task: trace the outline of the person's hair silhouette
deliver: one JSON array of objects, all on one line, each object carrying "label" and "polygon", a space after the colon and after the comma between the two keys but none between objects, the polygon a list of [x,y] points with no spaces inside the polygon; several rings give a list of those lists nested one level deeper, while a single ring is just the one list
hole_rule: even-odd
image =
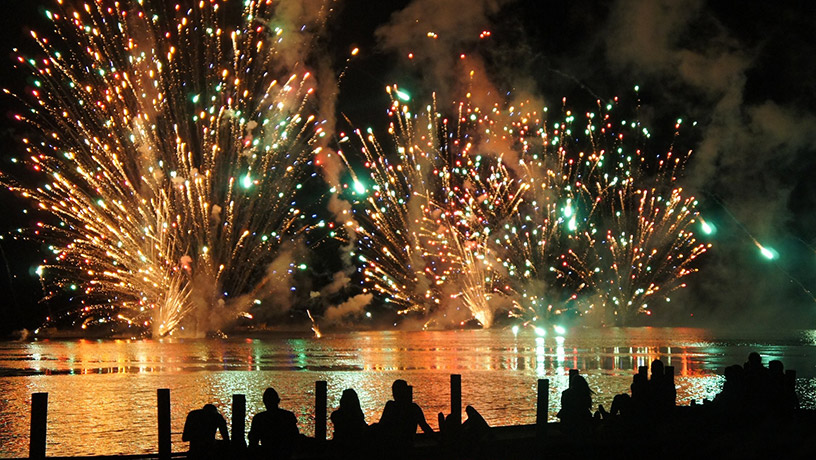
[{"label": "person's hair silhouette", "polygon": [[190,412],[187,416],[181,440],[189,442],[189,451],[188,458],[202,459],[219,458],[219,450],[215,438],[216,431],[220,431],[224,444],[228,443],[229,436],[225,419],[213,404],[206,404],[200,409],[196,409]]},{"label": "person's hair silhouette", "polygon": [[365,450],[365,437],[368,426],[361,408],[358,396],[355,390],[351,389],[347,389],[342,392],[339,404],[339,408],[332,413],[330,418],[334,427],[333,443],[337,450],[337,453],[340,458],[360,458]]},{"label": "person's hair silhouette", "polygon": [[257,414],[253,417],[248,437],[250,449],[257,450],[260,442],[260,449],[265,457],[270,457],[278,459],[290,459],[293,453],[299,434],[296,417],[292,412],[279,408],[280,399],[277,392],[272,388],[267,388],[263,395],[263,400],[266,410]]}]

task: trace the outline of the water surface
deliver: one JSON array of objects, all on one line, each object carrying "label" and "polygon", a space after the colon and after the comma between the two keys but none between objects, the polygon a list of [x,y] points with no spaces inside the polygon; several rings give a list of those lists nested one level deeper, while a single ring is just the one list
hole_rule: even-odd
[{"label": "water surface", "polygon": [[305,335],[280,335],[261,339],[56,341],[0,343],[0,457],[27,456],[31,393],[49,392],[47,455],[60,456],[157,452],[156,389],[171,389],[173,451],[183,451],[188,447],[180,439],[186,413],[211,401],[230,420],[232,394],[247,395],[247,428],[253,415],[263,409],[261,394],[268,385],[278,389],[282,406],[296,413],[302,433],[313,434],[315,380],[327,380],[330,409],[337,406],[343,388],[356,388],[369,424],[378,420],[394,379],[403,378],[414,386],[414,398],[423,408],[429,423],[436,429],[436,413],[449,410],[449,375],[462,374],[462,403],[474,405],[491,425],[534,424],[537,378],[550,380],[550,417],[553,421],[571,368],[579,369],[595,392],[594,403],[608,405],[615,393],[626,392],[638,367],[658,358],[675,367],[678,405],[713,397],[721,388],[723,367],[744,362],[750,351],[760,351],[764,362],[780,358],[788,369],[797,369],[797,388],[803,407],[816,408],[816,331],[768,333],[727,333],[685,328],[572,329],[563,337],[538,337],[527,329],[515,335],[509,330],[480,330],[424,332],[364,332],[327,335],[320,339]]}]

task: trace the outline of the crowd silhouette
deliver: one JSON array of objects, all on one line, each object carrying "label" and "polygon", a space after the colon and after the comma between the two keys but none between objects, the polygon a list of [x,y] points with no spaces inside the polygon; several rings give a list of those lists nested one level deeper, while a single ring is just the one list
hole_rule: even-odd
[{"label": "crowd silhouette", "polygon": [[[568,452],[575,458],[632,458],[632,446],[650,450],[664,458],[684,458],[664,442],[681,432],[684,436],[700,436],[698,443],[711,457],[732,458],[757,458],[789,451],[781,441],[797,415],[798,401],[795,389],[795,371],[785,371],[781,361],[773,360],[764,366],[759,353],[751,353],[745,364],[726,367],[721,391],[711,400],[678,407],[674,369],[656,358],[649,367],[641,366],[633,377],[629,392],[614,396],[608,411],[600,404],[593,413],[593,392],[586,378],[573,369],[570,373],[568,388],[562,392],[557,428],[549,438],[562,441],[550,444],[555,452]],[[387,401],[377,422],[368,424],[355,389],[343,389],[338,408],[329,417],[335,433],[317,454],[303,455],[303,444],[311,441],[299,432],[296,415],[280,407],[280,397],[272,387],[262,393],[265,410],[252,417],[247,444],[235,438],[230,449],[226,422],[213,404],[189,412],[181,439],[190,443],[188,457],[197,459],[228,458],[288,459],[293,458],[380,459],[426,458],[417,456],[413,445],[420,429],[435,446],[435,458],[467,459],[520,458],[499,448],[494,431],[474,407],[466,406],[467,419],[461,422],[461,414],[438,414],[439,431],[435,432],[426,420],[423,410],[413,399],[412,387],[402,379],[392,382],[392,400]],[[732,444],[734,436],[761,436],[764,442],[752,447],[747,438],[736,450]],[[527,450],[531,458],[539,458],[536,446]],[[805,447],[797,446],[789,457],[814,446]],[[562,458],[550,452],[552,458]]]}]

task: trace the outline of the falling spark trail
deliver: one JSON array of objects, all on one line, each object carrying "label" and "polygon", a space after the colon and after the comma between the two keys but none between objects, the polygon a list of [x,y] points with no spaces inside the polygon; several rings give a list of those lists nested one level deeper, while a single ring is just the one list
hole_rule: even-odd
[{"label": "falling spark trail", "polygon": [[720,206],[737,226],[741,229],[751,241],[759,250],[761,255],[773,263],[776,268],[787,277],[790,281],[794,283],[812,300],[816,303],[816,295],[797,278],[783,267],[778,261],[779,257],[775,252],[760,243],[747,228],[728,208],[725,204],[718,196],[709,193],[707,196]]}]

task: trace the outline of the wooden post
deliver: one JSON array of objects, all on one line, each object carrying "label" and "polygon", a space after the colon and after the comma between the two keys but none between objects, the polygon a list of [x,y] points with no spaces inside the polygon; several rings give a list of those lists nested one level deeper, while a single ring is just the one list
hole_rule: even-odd
[{"label": "wooden post", "polygon": [[457,374],[451,374],[450,378],[451,396],[451,421],[456,427],[462,423],[462,401],[461,392],[462,388],[461,383],[461,375]]},{"label": "wooden post", "polygon": [[231,421],[232,435],[231,444],[236,447],[241,448],[246,447],[245,431],[246,409],[246,399],[244,394],[233,394],[232,399],[232,423]]},{"label": "wooden post", "polygon": [[32,393],[31,412],[29,454],[29,458],[34,459],[44,459],[46,454],[47,413],[48,397],[48,393]]},{"label": "wooden post", "polygon": [[548,418],[549,394],[549,379],[538,379],[536,415],[536,440],[540,447],[543,444],[546,438]]},{"label": "wooden post", "polygon": [[164,460],[170,459],[171,449],[171,425],[170,402],[170,389],[157,389],[158,415],[158,437],[159,459]]},{"label": "wooden post", "polygon": [[579,375],[579,370],[574,368],[569,370],[569,377],[568,381],[570,388],[572,385],[572,383],[573,377]]},{"label": "wooden post", "polygon": [[315,429],[314,436],[317,441],[325,441],[327,434],[327,381],[316,381],[315,392]]}]

